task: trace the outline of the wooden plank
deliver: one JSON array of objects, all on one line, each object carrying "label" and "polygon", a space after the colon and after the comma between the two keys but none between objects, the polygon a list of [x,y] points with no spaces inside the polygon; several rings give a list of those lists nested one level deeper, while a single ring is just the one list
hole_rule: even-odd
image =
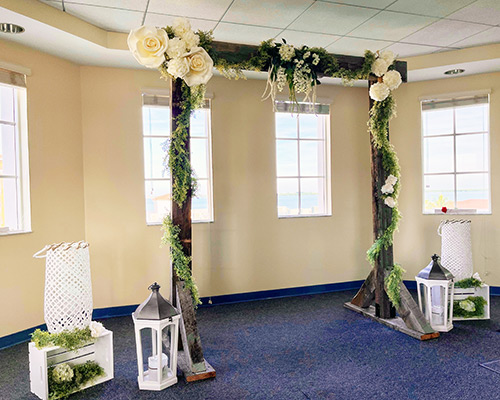
[{"label": "wooden plank", "polygon": [[205,370],[202,372],[194,372],[190,369],[188,364],[186,363],[187,355],[181,350],[178,355],[178,364],[179,368],[183,373],[184,378],[188,382],[193,382],[212,378],[216,378],[216,372],[214,368],[205,360]]},{"label": "wooden plank", "polygon": [[358,307],[365,308],[369,307],[372,303],[375,297],[375,273],[376,275],[375,269],[372,269],[369,275],[355,296],[350,302]]},{"label": "wooden plank", "polygon": [[[258,46],[213,41],[213,46],[219,57],[226,60],[231,63],[239,63],[248,60],[253,56],[257,54]],[[340,67],[352,70],[356,70],[361,68],[364,62],[364,57],[344,55],[332,54],[336,59]],[[396,69],[401,75],[403,82],[407,82],[407,63],[404,61],[396,61]],[[263,69],[267,70],[268,66]]]},{"label": "wooden plank", "polygon": [[368,308],[362,308],[355,305],[349,302],[344,303],[344,307],[361,314],[377,322],[381,323],[390,328],[408,335],[419,340],[424,341],[432,339],[435,339],[439,337],[439,332],[425,333],[420,332],[412,329],[408,327],[405,323],[402,318],[394,318],[388,319],[380,318],[375,315],[375,307],[371,306]]},{"label": "wooden plank", "polygon": [[434,330],[428,322],[417,304],[404,284],[405,283],[401,283],[400,288],[400,303],[397,309],[399,315],[405,323],[408,328],[422,333],[423,334],[430,334],[434,333]]}]

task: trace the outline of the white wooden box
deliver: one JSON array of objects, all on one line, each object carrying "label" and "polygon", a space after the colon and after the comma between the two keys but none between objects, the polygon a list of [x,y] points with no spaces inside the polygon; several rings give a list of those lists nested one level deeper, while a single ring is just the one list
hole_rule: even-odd
[{"label": "white wooden box", "polygon": [[30,386],[31,392],[38,396],[42,400],[48,400],[48,368],[65,362],[72,366],[90,361],[95,361],[104,369],[105,375],[83,386],[80,390],[96,385],[114,378],[113,350],[113,336],[112,332],[108,330],[104,330],[102,334],[94,342],[72,351],[57,346],[47,347],[38,350],[33,342],[29,343]]},{"label": "white wooden box", "polygon": [[470,296],[477,297],[483,297],[486,301],[484,308],[484,315],[481,317],[473,317],[469,318],[461,317],[453,317],[453,321],[470,320],[479,320],[490,319],[490,294],[489,285],[483,283],[481,287],[475,288],[468,288],[464,289],[455,287],[454,292],[454,301],[458,301],[463,300]]}]

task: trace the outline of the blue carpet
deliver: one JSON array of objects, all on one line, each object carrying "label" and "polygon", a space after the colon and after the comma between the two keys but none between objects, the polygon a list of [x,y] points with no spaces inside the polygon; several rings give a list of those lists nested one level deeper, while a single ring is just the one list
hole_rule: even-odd
[{"label": "blue carpet", "polygon": [[[500,399],[500,375],[480,366],[484,362],[500,359],[500,327],[497,322],[500,316],[500,298],[492,298],[492,321],[456,322],[454,329],[437,340],[422,342],[390,329],[344,308],[342,304],[353,296],[354,291],[333,293],[224,305],[198,310],[198,319],[206,358],[218,372],[215,379],[187,384],[180,379],[178,384],[161,392],[138,391],[133,323],[130,317],[121,317],[104,320],[105,326],[114,332],[115,379],[72,396],[71,399],[203,399],[224,400],[238,399],[275,400],[314,399],[397,400],[401,399],[478,400]],[[30,393],[27,344],[22,344],[0,351],[0,399],[37,399]]]}]

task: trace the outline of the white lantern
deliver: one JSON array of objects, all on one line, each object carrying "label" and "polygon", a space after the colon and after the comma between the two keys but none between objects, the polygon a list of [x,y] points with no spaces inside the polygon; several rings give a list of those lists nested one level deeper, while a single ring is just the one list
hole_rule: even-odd
[{"label": "white lantern", "polygon": [[434,254],[431,261],[428,266],[419,272],[418,276],[415,277],[417,283],[418,299],[420,309],[434,330],[441,332],[449,332],[453,327],[452,321],[453,311],[454,279],[452,274],[439,263],[439,256]]},{"label": "white lantern", "polygon": [[[177,358],[179,323],[180,315],[174,307],[160,295],[159,290],[160,286],[156,282],[148,288],[152,290],[152,292],[148,299],[140,305],[132,315],[135,329],[136,344],[138,367],[138,382],[140,390],[151,390],[158,391],[177,383]],[[143,335],[147,329],[151,331],[151,355],[147,357],[147,365],[145,365],[145,357],[143,357]]]}]

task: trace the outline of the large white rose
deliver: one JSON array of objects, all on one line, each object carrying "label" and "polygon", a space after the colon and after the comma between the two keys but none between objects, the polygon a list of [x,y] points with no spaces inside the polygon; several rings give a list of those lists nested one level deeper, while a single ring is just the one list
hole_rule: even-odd
[{"label": "large white rose", "polygon": [[139,63],[149,68],[158,68],[165,60],[164,54],[167,50],[169,41],[167,33],[163,29],[159,29],[155,27],[147,26],[142,26],[133,30],[129,34],[127,41],[129,49]]},{"label": "large white rose", "polygon": [[370,88],[370,89],[369,93],[371,98],[376,101],[382,101],[386,99],[389,96],[390,92],[389,87],[384,83],[374,83]]},{"label": "large white rose", "polygon": [[169,61],[168,64],[167,70],[168,74],[169,74],[176,78],[180,78],[184,79],[187,74],[188,74],[190,70],[189,63],[186,57],[178,57],[180,58],[175,58]]},{"label": "large white rose", "polygon": [[173,29],[176,36],[184,37],[186,33],[191,31],[191,26],[189,21],[185,18],[181,17],[177,17],[174,21],[173,25]]},{"label": "large white rose", "polygon": [[379,77],[384,75],[386,73],[388,68],[390,64],[385,60],[381,58],[378,58],[373,62],[372,67],[372,71],[375,75]]},{"label": "large white rose", "polygon": [[209,81],[213,74],[213,61],[206,51],[200,47],[196,47],[184,56],[188,62],[189,66],[189,71],[183,79],[184,79],[188,86],[193,86],[201,84],[205,84]]},{"label": "large white rose", "polygon": [[401,76],[399,72],[394,70],[391,70],[386,73],[383,77],[383,82],[388,86],[390,90],[394,90],[398,88],[402,82],[402,80]]},{"label": "large white rose", "polygon": [[391,174],[390,174],[387,178],[385,182],[387,184],[391,185],[391,186],[395,185],[398,179],[398,178]]},{"label": "large white rose", "polygon": [[104,331],[105,329],[102,323],[95,321],[91,321],[90,325],[89,323],[89,328],[91,332],[91,336],[94,338],[96,338],[100,336]]},{"label": "large white rose", "polygon": [[172,59],[181,57],[185,54],[187,50],[186,48],[186,44],[184,40],[177,37],[173,37],[175,38],[169,40],[169,43],[167,51],[167,55]]},{"label": "large white rose", "polygon": [[394,208],[396,204],[396,203],[393,197],[387,197],[384,201],[385,205],[386,205],[391,208]]},{"label": "large white rose", "polygon": [[381,52],[379,57],[387,62],[388,65],[390,65],[394,62],[395,58],[395,57],[394,53],[390,50],[385,50]]},{"label": "large white rose", "polygon": [[392,184],[386,183],[381,188],[382,193],[385,194],[390,194],[394,192],[394,188]]}]

